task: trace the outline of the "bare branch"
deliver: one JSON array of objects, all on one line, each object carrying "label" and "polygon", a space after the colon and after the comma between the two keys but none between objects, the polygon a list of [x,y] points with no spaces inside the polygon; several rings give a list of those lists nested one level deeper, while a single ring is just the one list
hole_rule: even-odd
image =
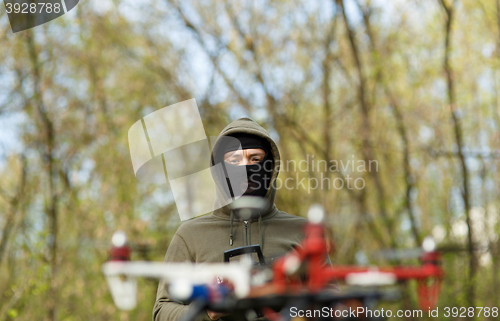
[{"label": "bare branch", "polygon": [[56,164],[53,153],[55,146],[55,132],[54,125],[43,101],[43,94],[41,88],[41,68],[32,28],[26,34],[26,39],[30,61],[32,66],[33,86],[34,95],[33,99],[38,113],[41,119],[43,131],[45,136],[43,157],[47,169],[48,183],[48,191],[49,199],[46,205],[46,209],[49,222],[49,231],[52,235],[52,239],[50,243],[50,265],[51,269],[50,278],[50,299],[48,303],[48,316],[49,320],[56,320],[57,313],[56,309],[57,299],[56,279],[57,271],[58,219],[58,195],[56,189],[55,177],[57,173]]},{"label": "bare branch", "polygon": [[476,271],[477,261],[473,246],[473,233],[472,224],[470,216],[471,205],[469,187],[469,174],[463,149],[464,147],[463,131],[455,100],[454,83],[452,68],[450,64],[451,40],[451,29],[454,15],[455,1],[450,5],[446,4],[446,0],[441,0],[442,6],[446,13],[445,36],[444,46],[445,48],[443,66],[447,81],[447,89],[448,103],[450,107],[450,115],[454,125],[454,130],[455,140],[458,150],[458,156],[461,168],[462,180],[462,196],[465,208],[466,222],[468,228],[468,232],[467,236],[468,240],[469,258],[469,273],[467,297],[469,306],[474,306],[474,285],[473,281],[475,276]]},{"label": "bare branch", "polygon": [[[341,10],[344,20],[355,63],[359,81],[358,88],[358,96],[361,109],[362,123],[361,133],[363,145],[362,152],[364,158],[367,163],[371,160],[375,159],[372,146],[369,139],[371,132],[371,127],[369,119],[370,107],[366,95],[366,79],[363,73],[363,69],[359,50],[355,38],[354,32],[349,24],[345,10],[344,5],[342,0],[336,0],[337,3]],[[378,205],[380,210],[380,214],[386,224],[386,228],[388,232],[393,230],[393,220],[389,216],[387,209],[386,202],[385,189],[377,172],[371,171],[370,173],[374,181],[378,195]],[[390,232],[391,238],[391,246],[396,247],[395,239]]]},{"label": "bare branch", "polygon": [[[2,230],[2,236],[0,240],[0,265],[2,264],[2,260],[7,248],[9,240],[11,234],[15,235],[17,230],[16,217],[17,212],[20,205],[23,199],[25,193],[25,189],[27,177],[27,162],[25,156],[21,154],[20,160],[22,164],[20,176],[18,182],[17,190],[15,196],[11,197],[5,197],[9,203],[9,209],[6,220],[5,224]],[[0,188],[1,195],[3,196],[7,195],[4,190]],[[18,222],[21,218],[17,218]]]}]

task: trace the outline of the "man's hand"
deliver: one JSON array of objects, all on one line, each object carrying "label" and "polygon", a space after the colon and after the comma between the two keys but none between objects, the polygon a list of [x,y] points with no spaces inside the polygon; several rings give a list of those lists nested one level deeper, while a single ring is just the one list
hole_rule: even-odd
[{"label": "man's hand", "polygon": [[228,315],[225,313],[221,313],[208,310],[207,309],[207,313],[210,319],[213,320],[218,320],[222,317]]}]

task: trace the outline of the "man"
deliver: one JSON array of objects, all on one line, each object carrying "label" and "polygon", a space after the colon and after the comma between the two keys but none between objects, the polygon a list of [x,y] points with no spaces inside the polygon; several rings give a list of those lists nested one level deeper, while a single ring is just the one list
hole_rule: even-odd
[{"label": "man", "polygon": [[[247,245],[259,244],[265,257],[269,258],[286,253],[298,245],[303,237],[302,226],[307,220],[279,211],[274,204],[275,192],[275,183],[279,170],[280,155],[277,146],[264,129],[249,118],[242,118],[233,122],[223,129],[214,145],[212,157],[212,175],[217,187],[214,211],[209,215],[196,218],[181,225],[175,234],[168,248],[164,262],[180,262],[189,261],[194,263],[209,262],[223,262],[224,251]],[[221,206],[241,194],[261,196],[272,204],[271,208],[254,220],[242,221],[233,216],[228,206]],[[169,299],[164,282],[160,281],[153,313],[153,321],[177,321],[190,307]],[[230,315],[226,316],[208,310],[199,320],[232,320]],[[225,166],[214,166],[221,163]]]}]

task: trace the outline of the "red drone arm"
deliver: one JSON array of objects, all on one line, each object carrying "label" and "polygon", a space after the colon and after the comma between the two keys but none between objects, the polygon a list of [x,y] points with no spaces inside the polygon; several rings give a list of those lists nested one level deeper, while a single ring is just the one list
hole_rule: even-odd
[{"label": "red drone arm", "polygon": [[358,273],[367,273],[375,271],[392,275],[397,281],[404,281],[414,279],[418,281],[418,289],[419,301],[421,308],[425,309],[435,306],[440,292],[441,280],[444,275],[443,271],[439,264],[440,260],[440,253],[436,252],[424,252],[421,258],[422,264],[420,267],[410,267],[406,266],[398,267],[386,267],[382,268],[351,266],[330,266],[325,264],[325,260],[327,255],[327,244],[325,240],[324,227],[320,224],[307,223],[305,226],[305,238],[299,248],[294,252],[289,254],[277,261],[273,264],[274,276],[273,284],[278,292],[283,293],[287,289],[295,288],[289,281],[298,281],[291,276],[296,273],[301,266],[305,267],[305,271],[307,278],[306,284],[304,284],[308,290],[314,293],[323,289],[330,283],[335,280],[345,280],[348,275],[352,275]]}]

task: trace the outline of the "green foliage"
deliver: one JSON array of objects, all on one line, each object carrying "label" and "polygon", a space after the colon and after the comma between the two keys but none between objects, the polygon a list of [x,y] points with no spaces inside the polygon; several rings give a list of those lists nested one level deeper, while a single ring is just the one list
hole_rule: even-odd
[{"label": "green foliage", "polygon": [[[444,255],[445,280],[439,306],[468,306],[469,281],[475,288],[475,306],[498,306],[499,266],[498,230],[500,109],[499,104],[500,34],[497,1],[455,1],[448,54],[452,78],[446,78],[444,61],[447,14],[439,1],[347,1],[345,20],[340,6],[333,1],[275,1],[271,2],[207,1],[110,1],[108,6],[82,0],[73,13],[31,30],[11,34],[5,12],[0,9],[0,118],[2,149],[0,168],[0,320],[150,320],[157,284],[146,279],[139,282],[139,307],[130,313],[116,311],[100,268],[107,258],[107,248],[113,230],[124,229],[132,240],[150,249],[136,258],[162,260],[171,237],[180,224],[169,186],[145,186],[135,179],[129,155],[127,132],[131,125],[147,113],[180,101],[196,97],[207,135],[214,136],[231,120],[248,115],[266,127],[279,143],[283,163],[280,178],[308,182],[302,187],[278,190],[276,203],[280,209],[303,217],[312,202],[320,202],[326,207],[337,252],[331,258],[336,263],[353,264],[358,250],[368,254],[387,247],[412,248],[426,235],[443,236],[438,241],[464,250]],[[287,170],[286,162],[307,160],[377,161],[378,171],[353,171]],[[307,190],[313,179],[344,179],[348,174],[365,182],[364,189],[330,188]],[[471,280],[466,235],[459,231],[469,213],[472,219],[478,268]],[[466,211],[461,155],[467,167],[470,209]],[[416,308],[415,285],[410,285],[405,299],[411,307]],[[458,127],[463,137],[460,154],[455,132]],[[402,308],[402,301],[388,306]],[[453,99],[447,94],[451,82]],[[451,117],[454,109],[458,122]]]}]

